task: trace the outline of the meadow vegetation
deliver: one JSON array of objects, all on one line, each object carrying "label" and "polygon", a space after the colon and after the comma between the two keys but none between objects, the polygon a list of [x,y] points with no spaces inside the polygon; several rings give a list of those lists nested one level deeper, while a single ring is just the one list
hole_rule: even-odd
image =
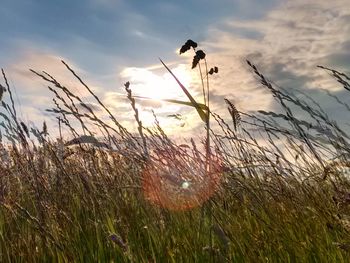
[{"label": "meadow vegetation", "polygon": [[[90,104],[47,72],[32,71],[34,77],[41,77],[53,94],[53,107],[47,110],[57,118],[60,130],[54,131],[44,123],[42,128],[30,127],[18,117],[9,82],[3,69],[3,83],[0,87],[2,101],[0,116],[1,133],[0,156],[0,262],[348,262],[350,257],[350,184],[347,170],[350,151],[349,136],[342,123],[331,120],[319,104],[310,97],[295,95],[275,85],[251,62],[247,64],[262,88],[268,89],[280,107],[280,112],[257,111],[253,114],[241,112],[228,98],[226,104],[229,118],[221,116],[210,110],[210,76],[221,73],[217,67],[208,68],[205,53],[192,41],[187,41],[179,52],[194,52],[192,68],[199,71],[202,82],[203,104],[196,101],[174,74],[174,80],[188,97],[189,101],[177,101],[170,99],[163,103],[183,104],[196,111],[203,124],[204,136],[179,144],[164,132],[156,117],[153,128],[144,127],[139,115],[136,96],[132,95],[132,83],[125,83],[125,91],[135,118],[137,132],[131,132],[118,122],[117,113],[111,112],[69,65],[62,62],[110,119],[105,122]],[[350,78],[344,73],[324,67],[319,67],[345,89],[350,90]],[[330,93],[340,107],[349,107],[345,102]],[[70,136],[62,136],[62,129],[69,130]],[[171,74],[171,70],[161,61]]]}]

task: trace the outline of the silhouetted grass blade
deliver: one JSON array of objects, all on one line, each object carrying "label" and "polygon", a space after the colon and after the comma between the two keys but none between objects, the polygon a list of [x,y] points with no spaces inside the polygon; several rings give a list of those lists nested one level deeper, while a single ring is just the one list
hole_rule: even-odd
[{"label": "silhouetted grass blade", "polygon": [[[160,60],[163,65],[174,78],[178,84],[184,92],[191,102],[191,106],[195,107],[201,119],[206,123],[209,117],[209,111],[206,113],[205,113],[189,92],[184,86],[178,79],[171,70],[167,67],[165,63],[160,59]],[[177,103],[176,101],[175,103]]]}]

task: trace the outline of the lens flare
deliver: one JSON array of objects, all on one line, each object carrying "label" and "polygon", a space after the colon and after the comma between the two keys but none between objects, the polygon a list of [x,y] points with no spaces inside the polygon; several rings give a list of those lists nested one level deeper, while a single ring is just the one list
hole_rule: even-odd
[{"label": "lens flare", "polygon": [[205,161],[201,160],[199,161],[194,157],[187,156],[182,154],[166,151],[168,153],[162,156],[157,155],[157,159],[152,159],[146,166],[142,174],[143,182],[142,186],[143,188],[145,199],[154,204],[172,210],[188,210],[199,206],[213,195],[218,188],[220,179],[221,171],[220,164],[217,158],[212,158],[210,173],[206,171]]}]

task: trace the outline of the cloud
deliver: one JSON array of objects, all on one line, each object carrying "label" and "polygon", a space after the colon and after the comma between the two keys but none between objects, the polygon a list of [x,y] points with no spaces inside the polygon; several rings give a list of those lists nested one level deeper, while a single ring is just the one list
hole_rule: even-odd
[{"label": "cloud", "polygon": [[[124,82],[130,81],[130,87],[134,96],[138,96],[150,98],[150,99],[135,98],[137,105],[141,110],[140,112],[141,118],[146,125],[150,126],[154,124],[153,110],[162,124],[162,127],[166,130],[170,130],[170,133],[174,133],[179,127],[180,124],[167,116],[172,114],[181,113],[188,118],[192,118],[191,114],[197,114],[193,108],[174,103],[164,101],[164,99],[168,99],[184,101],[188,102],[189,100],[179,86],[173,77],[168,73],[164,67],[157,67],[141,68],[131,67],[123,70],[120,75]],[[193,75],[186,65],[182,64],[178,64],[176,67],[171,66],[173,72],[185,87],[187,87],[190,92],[194,97],[198,97],[199,94],[193,85],[194,79]]]},{"label": "cloud", "polygon": [[[155,72],[149,69],[133,67],[125,68],[120,74],[121,78],[126,81],[130,81],[131,87],[135,95],[147,96],[156,99],[175,99],[184,98],[184,94],[172,76],[163,68],[162,72]],[[187,71],[186,65],[180,64],[171,70],[174,72],[174,73],[185,86],[190,86],[192,78],[191,72]]]},{"label": "cloud", "polygon": [[[5,69],[14,98],[19,117],[27,122],[31,122],[40,126],[42,121],[46,120],[49,127],[57,127],[57,122],[54,114],[46,112],[46,109],[56,108],[52,100],[56,95],[49,91],[48,86],[54,87],[54,84],[45,81],[40,77],[29,71],[29,69],[33,69],[39,73],[46,72],[55,78],[62,86],[66,87],[72,92],[79,97],[94,110],[97,115],[102,117],[107,114],[101,110],[101,108],[94,99],[92,95],[86,89],[61,62],[62,57],[54,53],[42,52],[35,49],[28,48],[20,53]],[[103,91],[103,83],[97,80],[90,74],[83,70],[70,60],[63,58],[74,71],[78,74],[94,93],[100,95]],[[75,103],[81,113],[85,113],[86,111],[77,100]],[[69,102],[62,91],[57,89],[58,93]],[[8,94],[6,94],[4,101],[9,102]]]},{"label": "cloud", "polygon": [[122,0],[89,0],[89,1],[93,8],[94,7],[98,6],[99,7],[110,8],[114,8],[118,7],[124,3],[124,1]]},{"label": "cloud", "polygon": [[213,81],[214,93],[225,94],[236,102],[238,108],[242,110],[273,109],[274,105],[271,97],[252,76],[251,70],[246,66],[245,59],[249,59],[270,79],[274,81],[279,85],[291,90],[296,89],[307,90],[314,89],[319,90],[324,89],[339,92],[342,88],[338,85],[323,71],[316,68],[317,65],[324,65],[334,67],[339,69],[348,70],[349,62],[346,48],[350,42],[350,6],[346,0],[337,0],[332,2],[315,0],[307,1],[295,0],[297,1],[286,1],[268,13],[264,18],[257,20],[228,20],[222,28],[214,27],[210,28],[204,46],[208,46],[210,51],[208,59],[220,68],[219,78]]},{"label": "cloud", "polygon": [[40,73],[44,71],[55,77],[56,80],[62,84],[70,87],[83,95],[87,94],[81,86],[76,78],[68,70],[61,61],[62,59],[75,70],[78,75],[88,75],[83,71],[77,65],[68,59],[53,53],[39,51],[35,49],[26,48],[28,49],[22,51],[6,68],[11,77],[13,78],[17,86],[19,86],[20,91],[29,94],[46,92],[42,89],[49,84],[41,79],[29,70],[32,69]]},{"label": "cloud", "polygon": [[[160,99],[166,98],[173,99],[181,98],[187,100],[183,96],[182,92],[172,77],[167,72],[165,75],[165,68],[161,74],[159,68],[147,69],[134,67],[126,68],[118,76],[116,72],[113,77],[109,75],[107,80],[89,73],[85,71],[75,63],[65,58],[63,58],[70,66],[94,92],[111,111],[120,122],[127,128],[136,131],[134,117],[134,113],[127,98],[122,82],[131,81],[133,94],[153,98],[156,100],[137,99],[137,106],[140,112],[140,116],[144,125],[149,127],[154,124],[153,110],[159,115],[159,119],[166,129],[171,133],[178,125],[166,117],[165,113],[182,111],[182,107],[162,102]],[[47,87],[48,85],[53,86],[28,70],[33,69],[42,74],[42,70],[53,76],[57,81],[77,95],[88,105],[92,108],[97,116],[108,123],[112,124],[110,119],[107,114],[91,95],[61,62],[62,57],[52,52],[39,51],[34,48],[28,48],[20,53],[6,68],[11,87],[15,95],[15,101],[19,110],[19,117],[24,120],[40,126],[42,121],[46,120],[49,127],[53,127],[52,132],[57,128],[57,121],[52,114],[45,111],[55,106],[52,100],[55,96]],[[186,85],[190,82],[190,77],[186,72],[184,65],[179,65],[173,70]],[[105,85],[111,79],[115,80],[118,79],[122,80],[115,90],[111,89],[110,84]],[[75,102],[78,109],[82,114],[88,112],[77,102]]]},{"label": "cloud", "polygon": [[[329,2],[323,0],[289,1],[282,2],[262,16],[260,12],[256,19],[228,18],[209,27],[201,27],[201,32],[196,35],[203,39],[200,44],[206,51],[209,67],[219,66],[219,74],[211,76],[211,109],[224,116],[227,114],[224,98],[230,99],[240,111],[272,110],[277,109],[271,94],[261,86],[246,63],[246,59],[251,60],[267,77],[290,91],[297,90],[305,91],[314,96],[331,111],[335,111],[332,99],[326,96],[323,90],[329,90],[341,96],[347,95],[324,71],[316,68],[319,64],[337,68],[348,72],[349,67],[350,27],[350,7],[347,0],[337,0]],[[69,52],[62,52],[73,61],[67,61],[117,115],[125,123],[132,121],[133,113],[122,85],[125,81],[130,81],[133,94],[158,99],[166,98],[187,99],[169,74],[161,67],[146,67],[145,58],[163,56],[164,52],[174,46],[173,39],[181,36],[182,25],[174,25],[172,17],[182,12],[185,8],[158,1],[155,10],[146,5],[147,12],[142,13],[139,8],[123,1],[115,0],[90,0],[90,4],[108,10],[105,17],[103,12],[88,18],[96,22],[91,32],[100,32],[97,37],[86,36],[88,32],[80,29],[82,22],[64,36],[67,41],[57,45],[56,49],[41,51],[29,49],[19,55],[8,68],[9,74],[20,93],[26,96],[23,107],[35,101],[34,107],[38,108],[51,103],[52,94],[47,91],[45,83],[31,74],[27,68],[46,69],[61,81],[87,98],[88,102],[92,102],[85,90],[71,75],[60,62],[61,57],[56,50],[65,50],[67,43],[72,44]],[[177,105],[170,105],[159,101],[137,100],[140,113],[145,120],[145,125],[151,125],[154,119],[150,109],[154,109],[164,126],[172,127],[173,133],[177,131],[173,124],[174,120],[165,116],[175,113],[183,114],[189,124],[182,131],[190,131],[190,126],[203,127],[194,109]],[[179,66],[170,66],[198,100],[202,101],[200,80],[196,70],[190,71],[191,56],[179,57]],[[113,20],[107,6],[121,5],[126,13]],[[159,11],[162,18],[168,9],[174,12],[164,24],[150,16]],[[204,18],[190,15],[190,9],[184,13],[185,21],[203,22]],[[237,1],[241,3],[240,8],[252,9],[245,1]],[[108,27],[108,34],[104,35],[102,29]],[[137,66],[124,66],[131,63]],[[182,64],[185,59],[189,64]],[[347,115],[338,113],[343,118]],[[169,29],[170,22],[174,28]],[[94,66],[98,73],[94,74]],[[85,54],[91,51],[91,56]],[[104,62],[106,67],[100,67]],[[138,63],[131,61],[143,61]]]}]

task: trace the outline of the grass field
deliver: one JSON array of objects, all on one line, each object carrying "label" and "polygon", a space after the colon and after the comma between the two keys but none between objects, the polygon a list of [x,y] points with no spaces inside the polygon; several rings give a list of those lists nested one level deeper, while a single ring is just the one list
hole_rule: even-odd
[{"label": "grass field", "polygon": [[[195,53],[193,67],[202,72],[204,103],[197,103],[184,87],[179,86],[189,98],[189,102],[167,101],[187,105],[197,111],[203,123],[203,142],[195,138],[187,144],[179,144],[166,135],[156,119],[153,129],[143,127],[132,91],[132,84],[125,83],[126,94],[134,112],[138,133],[132,133],[120,124],[115,116],[67,64],[67,68],[81,83],[110,118],[109,122],[103,121],[83,99],[45,72],[33,72],[49,86],[56,106],[50,110],[58,119],[61,128],[54,134],[60,134],[62,127],[70,131],[70,137],[50,136],[50,127],[33,128],[19,120],[4,70],[1,97],[7,96],[9,103],[3,101],[1,106],[0,185],[0,262],[350,262],[350,184],[346,172],[350,150],[349,138],[341,123],[331,120],[318,104],[309,98],[302,99],[276,87],[249,61],[248,64],[262,86],[270,91],[281,108],[280,112],[257,112],[253,115],[241,112],[227,99],[229,118],[224,118],[210,111],[210,90],[208,77],[218,72],[217,68],[207,69],[207,62],[195,43],[187,42],[182,49],[183,53],[193,48]],[[349,76],[335,70],[322,68],[346,89],[350,89]],[[99,136],[94,136],[92,130],[100,130]],[[338,98],[338,103],[341,108],[346,105]],[[306,118],[295,117],[295,111]]]}]

